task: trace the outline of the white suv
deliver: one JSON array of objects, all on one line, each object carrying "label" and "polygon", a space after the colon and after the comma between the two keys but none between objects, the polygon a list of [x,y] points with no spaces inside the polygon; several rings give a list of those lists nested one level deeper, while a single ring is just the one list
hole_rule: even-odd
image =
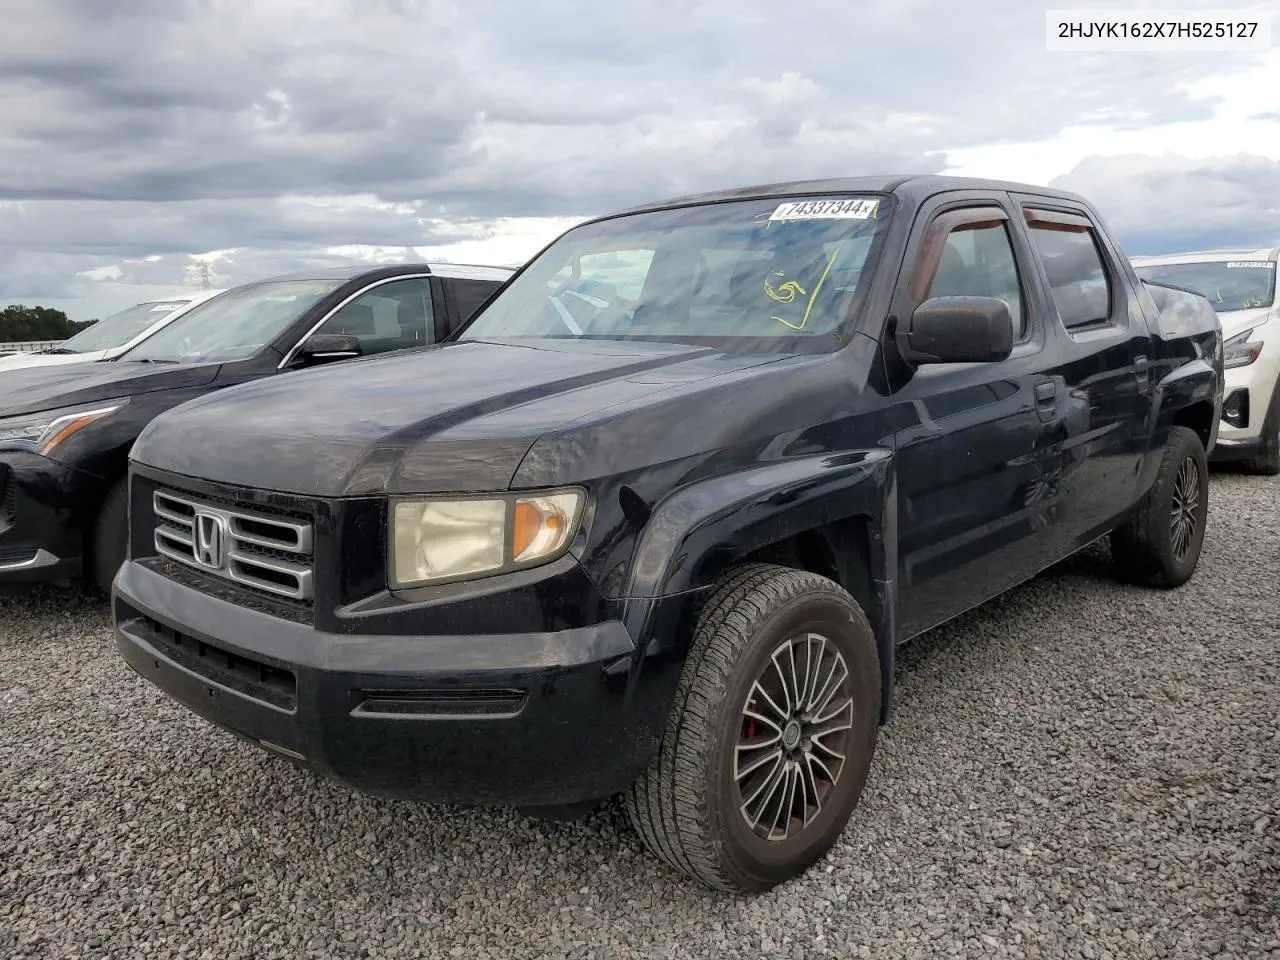
[{"label": "white suv", "polygon": [[0,371],[114,359],[145,340],[194,307],[220,294],[224,290],[199,290],[137,304],[95,323],[56,347],[41,352],[0,355]]},{"label": "white suv", "polygon": [[1280,305],[1277,300],[1277,263],[1280,249],[1228,250],[1130,258],[1140,278],[1190,289],[1206,297],[1219,315],[1223,330],[1226,374],[1223,410],[1213,460],[1238,460],[1257,473],[1280,475]]}]

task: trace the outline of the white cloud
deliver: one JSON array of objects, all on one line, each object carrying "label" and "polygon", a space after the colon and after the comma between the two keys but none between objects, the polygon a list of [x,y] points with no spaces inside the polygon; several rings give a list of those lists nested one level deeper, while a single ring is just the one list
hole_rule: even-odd
[{"label": "white cloud", "polygon": [[1184,203],[1198,176],[1212,181],[1205,210],[1178,229],[1257,233],[1259,221],[1239,207],[1239,196],[1265,192],[1229,183],[1270,173],[1248,159],[1280,160],[1280,116],[1275,116],[1280,56],[1052,54],[1045,52],[1043,8],[1017,0],[794,1],[785,10],[769,0],[653,0],[641,5],[568,0],[516,5],[506,0],[236,0],[42,0],[0,30],[0,300],[19,297],[71,304],[74,317],[100,315],[107,304],[198,279],[202,262],[227,283],[348,259],[376,262],[413,257],[520,263],[576,220],[649,199],[748,183],[843,174],[952,171],[1041,183],[1062,177],[1089,188],[1125,229],[1142,233],[1163,204]]}]

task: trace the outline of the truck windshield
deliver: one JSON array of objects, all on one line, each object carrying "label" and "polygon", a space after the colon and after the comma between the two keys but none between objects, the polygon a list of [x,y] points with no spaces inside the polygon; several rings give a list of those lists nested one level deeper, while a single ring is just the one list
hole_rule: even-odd
[{"label": "truck windshield", "polygon": [[84,353],[115,348],[123,346],[145,330],[187,304],[189,300],[169,300],[137,304],[97,322],[60,345],[58,353]]},{"label": "truck windshield", "polygon": [[1272,306],[1274,301],[1276,269],[1275,261],[1219,261],[1135,266],[1135,271],[1140,278],[1173,285],[1192,290],[1204,296],[1218,313]]},{"label": "truck windshield", "polygon": [[236,288],[192,309],[155,335],[121,356],[124,361],[142,360],[188,363],[228,362],[251,357],[281,334],[310,307],[339,286],[342,281],[301,280],[266,282]]},{"label": "truck windshield", "polygon": [[571,338],[689,342],[751,350],[793,350],[838,331],[863,286],[889,218],[892,198],[865,194],[724,202],[620,216],[572,229],[548,248],[502,291],[461,335],[460,340]]}]

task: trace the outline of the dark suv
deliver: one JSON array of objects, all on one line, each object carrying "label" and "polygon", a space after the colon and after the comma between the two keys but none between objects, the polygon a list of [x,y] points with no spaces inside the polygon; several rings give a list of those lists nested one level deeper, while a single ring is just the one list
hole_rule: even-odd
[{"label": "dark suv", "polygon": [[243,285],[207,301],[116,360],[68,366],[0,372],[0,582],[62,579],[82,572],[105,593],[125,556],[126,465],[131,444],[153,417],[190,399],[237,384],[347,359],[425,346],[454,333],[513,272],[504,268],[435,264],[402,264],[330,268]]},{"label": "dark suv", "polygon": [[894,646],[1027,579],[1108,533],[1119,574],[1132,581],[1174,588],[1193,574],[1206,525],[1206,459],[1222,399],[1222,330],[1204,299],[1187,293],[1191,308],[1164,318],[1089,204],[1068,193],[999,183],[930,177],[792,183],[675,200],[576,226],[520,271],[454,341],[429,350],[266,381],[194,401],[154,421],[133,449],[130,557],[115,582],[119,650],[134,669],[201,715],[277,754],[375,794],[516,806],[562,816],[619,792],[647,845],[677,868],[716,888],[757,891],[796,874],[834,844],[860,796],[893,687]]}]

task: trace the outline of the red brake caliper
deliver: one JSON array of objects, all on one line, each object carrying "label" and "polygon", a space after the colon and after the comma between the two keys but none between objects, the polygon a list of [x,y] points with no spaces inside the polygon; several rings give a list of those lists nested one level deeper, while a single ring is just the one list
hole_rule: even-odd
[{"label": "red brake caliper", "polygon": [[[747,723],[746,735],[749,740],[756,736],[756,721],[749,717]],[[748,709],[753,712],[757,709],[757,703],[755,699],[748,701]]]}]

